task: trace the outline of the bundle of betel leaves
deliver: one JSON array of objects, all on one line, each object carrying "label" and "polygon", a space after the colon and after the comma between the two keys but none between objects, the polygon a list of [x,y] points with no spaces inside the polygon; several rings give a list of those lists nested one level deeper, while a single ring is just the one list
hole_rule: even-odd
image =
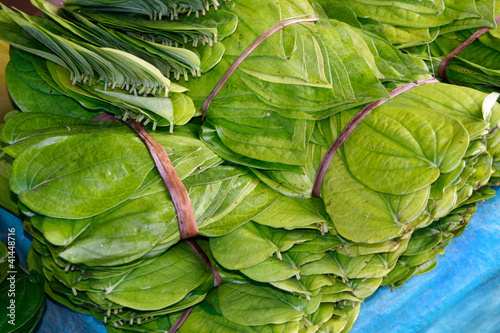
[{"label": "bundle of betel leaves", "polygon": [[[474,214],[477,203],[495,195],[490,186],[500,180],[500,107],[497,94],[438,82],[423,57],[399,50],[423,44],[401,41],[404,31],[413,36],[428,36],[424,44],[460,30],[494,26],[493,1],[242,1],[70,0],[62,10],[40,0],[32,0],[45,14],[43,20],[5,8],[0,14],[0,38],[12,44],[11,59],[6,75],[10,92],[19,110],[9,113],[0,135],[3,149],[1,174],[10,190],[2,191],[1,204],[25,217],[24,228],[34,237],[27,266],[44,277],[46,294],[70,308],[103,320],[109,332],[347,332],[353,327],[363,301],[381,286],[401,287],[411,276],[432,270],[452,239],[460,235]],[[164,149],[188,196],[171,191],[157,152]],[[401,17],[401,10],[428,18],[409,28],[391,21],[391,17]],[[187,238],[184,233],[190,215],[196,233]],[[371,19],[361,11],[372,6],[379,17]]]},{"label": "bundle of betel leaves", "polygon": [[[318,0],[326,9],[329,18],[339,20],[374,33],[390,42],[402,51],[425,61],[431,70],[434,70],[441,79],[457,84],[466,85],[487,92],[500,91],[500,29],[495,28],[500,21],[500,1],[448,1],[444,0],[434,1],[376,1]],[[466,41],[467,48],[459,48]],[[458,48],[457,54],[452,52]]]},{"label": "bundle of betel leaves", "polygon": [[[0,242],[0,305],[4,310],[3,315],[0,319],[0,327],[7,332],[31,332],[40,320],[44,311],[46,304],[46,296],[44,292],[44,276],[35,271],[27,272],[25,268],[20,265],[14,248],[15,244],[14,238],[11,237],[7,239],[7,244]],[[16,312],[16,305],[22,305],[23,311],[18,314]]]}]

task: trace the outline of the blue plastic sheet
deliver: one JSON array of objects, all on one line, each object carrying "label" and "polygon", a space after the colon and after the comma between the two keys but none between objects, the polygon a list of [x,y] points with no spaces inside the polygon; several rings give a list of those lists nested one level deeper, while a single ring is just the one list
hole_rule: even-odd
[{"label": "blue plastic sheet", "polygon": [[[389,288],[381,288],[361,306],[361,312],[351,333],[386,332],[446,332],[463,333],[476,332],[487,333],[500,332],[500,248],[500,196],[479,205],[478,210],[465,232],[448,246],[444,255],[438,257],[438,267],[425,275],[412,277],[404,286],[393,291]],[[106,333],[102,323],[90,316],[80,314],[56,303],[49,301],[41,322],[36,329],[37,333],[86,332]],[[23,232],[21,220],[0,209],[0,228],[3,242],[6,236],[7,228],[15,228],[17,250],[21,257],[21,264],[26,264],[25,259],[31,243],[29,235]]]},{"label": "blue plastic sheet", "polygon": [[401,287],[391,292],[391,288],[381,288],[361,306],[361,312],[351,333],[386,332],[500,332],[500,196],[479,204],[476,213],[462,235],[452,241],[443,256],[438,256],[438,267],[427,274],[413,277]]}]

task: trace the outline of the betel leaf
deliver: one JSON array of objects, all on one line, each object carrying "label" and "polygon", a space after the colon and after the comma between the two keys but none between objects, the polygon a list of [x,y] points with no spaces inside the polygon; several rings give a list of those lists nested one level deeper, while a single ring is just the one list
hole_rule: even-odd
[{"label": "betel leaf", "polygon": [[[213,305],[214,301],[213,291],[209,296],[209,300],[202,302],[196,306],[194,308],[185,322],[179,329],[180,333],[199,332],[206,330],[211,332],[230,333],[298,333],[301,326],[299,322],[291,322],[284,324],[272,324],[260,326],[243,326],[235,323],[225,318],[217,307]],[[162,331],[166,331],[170,329],[177,318],[180,314],[175,314],[167,316],[163,316],[152,321],[142,322],[140,326],[132,326],[125,325],[120,327],[120,331],[141,332],[155,330]],[[113,332],[114,326],[107,327],[108,331]]]},{"label": "betel leaf", "polygon": [[105,122],[94,122],[46,113],[29,112],[21,113],[8,119],[0,135],[1,140],[9,145],[2,148],[6,153],[15,158],[22,152],[31,146],[48,138],[74,136],[72,135],[97,132],[101,131],[114,132],[125,134],[130,131],[123,125],[117,122],[113,123]]},{"label": "betel leaf", "polygon": [[407,225],[417,219],[425,210],[429,197],[430,185],[412,193],[398,196],[377,192],[363,185],[351,176],[339,154],[334,159],[325,176],[322,192],[325,202],[326,209],[340,235],[351,241],[366,243],[376,243],[392,239],[400,235],[408,229]]},{"label": "betel leaf", "polygon": [[[153,167],[154,163],[140,140],[130,135],[116,135],[101,133],[93,135],[91,139],[86,136],[61,137],[54,139],[47,139],[25,150],[14,162],[10,181],[11,189],[18,195],[21,202],[32,209],[49,216],[63,218],[83,218],[98,214],[112,207],[126,199],[139,187],[146,175]],[[109,173],[109,168],[116,168],[113,174]],[[74,195],[68,196],[69,191]],[[80,177],[86,181],[81,181]]]},{"label": "betel leaf", "polygon": [[110,27],[115,29],[131,31],[135,36],[146,37],[156,42],[160,42],[167,45],[171,45],[177,43],[185,46],[192,45],[193,48],[201,44],[208,44],[212,47],[236,30],[238,20],[236,15],[222,9],[217,11],[212,11],[201,17],[197,18],[193,15],[189,17],[182,17],[178,20],[174,21],[160,20],[152,21],[143,17],[111,13],[89,11],[81,12],[72,11],[71,15],[83,15],[92,21],[97,22],[102,26]]},{"label": "betel leaf", "polygon": [[338,252],[344,255],[351,256],[356,256],[369,254],[393,252],[397,250],[401,246],[401,242],[399,242],[397,238],[396,240],[391,240],[385,241],[378,243],[354,243],[343,246],[343,248],[338,250]]},{"label": "betel leaf", "polygon": [[421,45],[432,42],[440,32],[444,33],[469,28],[494,27],[493,5],[494,1],[482,1],[474,0],[462,1],[450,0],[428,1],[372,1],[320,0],[319,2],[331,18],[339,19],[353,24],[374,32],[387,39],[392,43],[407,46]]},{"label": "betel leaf", "polygon": [[73,85],[70,80],[69,72],[60,66],[56,66],[50,63],[46,63],[54,81],[58,84],[58,88],[68,95],[77,100],[86,107],[109,112],[120,115],[122,114],[127,115],[131,113],[135,115],[142,115],[141,121],[146,116],[151,121],[152,119],[155,125],[166,126],[170,125],[172,129],[174,123],[183,124],[192,117],[195,111],[192,102],[189,97],[174,96],[184,91],[182,87],[171,83],[171,99],[164,96],[156,97],[148,97],[131,94],[125,90],[117,87],[111,91],[107,91],[103,84],[99,84],[91,87],[84,85]]},{"label": "betel leaf", "polygon": [[[149,93],[152,89],[162,88],[167,92],[171,82],[155,67],[136,56],[121,50],[104,47],[97,47],[90,43],[78,42],[60,35],[60,28],[53,23],[31,17],[25,14],[19,14],[5,8],[3,9],[16,24],[49,49],[52,53],[50,57],[45,56],[39,52],[33,51],[38,55],[44,56],[47,60],[54,61],[54,57],[60,59],[56,63],[71,71],[71,79],[72,83],[80,82],[85,84],[89,78],[101,79],[108,83],[122,85],[128,84],[141,87]],[[109,66],[102,66],[105,62]]]},{"label": "betel leaf", "polygon": [[209,269],[187,244],[179,244],[158,257],[149,264],[142,267],[137,268],[128,274],[122,277],[106,279],[100,281],[92,285],[93,288],[100,289],[105,291],[104,296],[105,298],[122,305],[144,310],[151,310],[160,309],[181,300],[190,291],[202,284],[210,275]]},{"label": "betel leaf", "polygon": [[[475,6],[475,0],[462,1],[446,0],[440,1],[425,1],[421,2],[413,1],[399,1],[392,3],[385,1],[378,2],[374,1],[354,1],[352,5],[358,16],[367,16],[386,23],[398,25],[398,24],[405,25],[412,27],[430,27],[443,25],[452,22],[453,20],[471,17],[481,17]],[[403,16],[406,19],[402,20]]]},{"label": "betel leaf", "polygon": [[[166,192],[161,191],[153,195],[146,195],[119,206],[119,209],[89,219],[79,220],[57,221],[45,218],[41,229],[47,234],[47,240],[67,243],[58,255],[71,263],[85,264],[91,266],[97,265],[108,266],[130,261],[145,255],[161,241],[178,231],[177,222],[174,208],[171,202],[165,200]],[[154,217],[146,213],[145,209],[154,209],[156,212]],[[161,210],[159,206],[158,203],[162,203]],[[147,217],[147,222],[143,222]],[[61,227],[57,227],[58,223]]]},{"label": "betel leaf", "polygon": [[[231,113],[230,117],[222,115],[209,118],[211,123],[215,125],[219,138],[226,147],[247,157],[266,162],[296,165],[301,165],[305,163],[306,155],[306,146],[312,131],[314,124],[310,121],[304,121],[292,119],[288,119],[274,112],[267,112],[262,116],[260,111],[258,116],[252,114],[250,110],[235,110],[231,108]],[[266,105],[261,105],[262,109],[266,109]],[[266,134],[262,135],[264,129]]]},{"label": "betel leaf", "polygon": [[[307,163],[307,143],[312,132],[312,125],[304,120],[317,120],[357,105],[387,96],[387,91],[377,77],[372,53],[367,49],[366,53],[368,60],[358,53],[356,42],[347,35],[345,27],[324,22],[317,25],[307,24],[288,27],[265,40],[250,56],[246,58],[212,102],[207,113],[207,123],[203,129],[202,138],[221,156],[233,162],[262,169],[283,170],[302,172],[298,167]],[[282,3],[264,4],[254,2],[250,5],[238,3],[230,9],[240,17],[240,23],[236,32],[225,40],[226,53],[222,61],[197,82],[188,82],[189,93],[196,105],[200,105],[234,59],[243,52],[245,45],[248,45],[269,27],[276,23],[276,17],[285,18],[291,14],[294,5],[286,1]],[[295,15],[312,13],[313,9],[304,4]],[[249,28],[257,16],[260,21],[258,31]]]},{"label": "betel leaf", "polygon": [[[52,101],[63,103],[84,115],[84,110],[78,110],[78,105],[60,94],[68,95],[87,107],[93,109],[100,109],[127,116],[132,112],[134,116],[148,119],[161,126],[172,125],[175,120],[184,125],[194,114],[194,106],[188,97],[178,98],[172,104],[169,100],[158,97],[168,97],[168,92],[179,93],[186,90],[180,86],[169,81],[154,64],[161,64],[160,60],[151,64],[136,54],[127,52],[130,47],[124,45],[146,48],[142,52],[158,53],[158,48],[167,53],[172,52],[183,61],[195,66],[194,72],[199,71],[199,59],[196,54],[186,49],[171,47],[153,43],[129,36],[120,44],[103,45],[95,44],[95,38],[89,43],[86,38],[94,34],[84,31],[54,14],[55,8],[45,13],[58,23],[41,19],[37,19],[5,9],[6,13],[5,23],[11,30],[20,32],[23,38],[17,38],[22,45],[16,45],[23,50],[48,60],[58,70],[52,70],[49,84],[56,85],[51,93],[45,95],[35,89],[26,90],[33,95],[41,95],[41,101],[46,103]],[[38,105],[23,95],[23,90],[16,87],[13,82],[12,89],[23,108],[27,109]],[[121,87],[120,91],[107,93],[115,95],[111,96],[98,92]],[[14,76],[12,80],[25,85],[28,80],[23,81]],[[149,98],[145,96],[137,97],[137,94],[154,95]],[[180,73],[176,68],[176,75]]]},{"label": "betel leaf", "polygon": [[9,182],[10,172],[12,165],[13,161],[11,157],[7,155],[4,151],[0,151],[0,205],[14,214],[20,217],[20,212],[16,196],[11,191],[9,186]]},{"label": "betel leaf", "polygon": [[312,300],[312,299],[321,297],[322,301],[324,295],[323,290],[331,286],[335,285],[337,281],[335,277],[323,274],[316,274],[314,275],[300,275],[281,281],[271,282],[271,285],[282,290],[286,291],[303,296],[305,296],[308,301]]},{"label": "betel leaf", "polygon": [[375,278],[373,279],[355,279],[348,282],[353,288],[353,293],[356,297],[361,298],[366,298],[372,295],[377,289],[380,285],[382,281],[382,278]]},{"label": "betel leaf", "polygon": [[469,134],[471,142],[487,134],[490,127],[496,127],[498,124],[499,105],[498,104],[492,108],[492,115],[496,115],[490,124],[484,120],[482,110],[482,104],[487,94],[473,89],[451,85],[437,84],[429,84],[416,87],[398,97],[398,101],[402,105],[410,107],[419,107],[430,108],[437,112],[452,116],[461,122]]},{"label": "betel leaf", "polygon": [[[58,245],[66,245],[58,255],[69,262],[90,265],[110,266],[129,262],[148,254],[156,247],[160,247],[161,252],[180,240],[179,229],[174,207],[161,183],[140,194],[136,194],[133,198],[123,203],[114,209],[86,220],[66,220],[46,218],[33,220],[36,228],[43,231],[47,240]],[[200,216],[203,212],[202,208],[206,203],[215,204],[220,203],[220,199],[217,198],[218,188],[215,183],[207,186],[199,186],[200,192],[204,195],[191,195],[191,200],[198,223],[203,223],[204,218]],[[189,187],[188,191],[193,194],[194,187]],[[215,187],[214,191],[209,187]]]},{"label": "betel leaf", "polygon": [[415,231],[411,238],[407,248],[404,253],[406,255],[418,255],[426,252],[437,246],[442,239],[442,232],[439,228],[438,223],[435,222],[429,226]]},{"label": "betel leaf", "polygon": [[329,252],[320,260],[304,265],[301,270],[301,274],[305,275],[324,274],[334,274],[343,278],[344,279],[349,279],[356,278],[358,274],[369,262],[374,255],[372,254],[352,258],[335,252]]},{"label": "betel leaf", "polygon": [[262,262],[254,266],[248,268],[242,269],[241,268],[241,272],[250,278],[255,281],[262,282],[274,282],[278,281],[285,280],[300,273],[300,270],[290,257],[283,253],[281,259],[274,257],[269,258]]},{"label": "betel leaf", "polygon": [[[231,269],[239,269],[249,267],[257,264],[268,258],[277,251],[276,246],[263,237],[254,223],[250,222],[227,235],[211,239],[210,243],[211,251],[218,262],[225,267]],[[236,252],[227,251],[228,247],[241,249]]]},{"label": "betel leaf", "polygon": [[345,312],[345,311],[340,310],[336,310],[333,315],[331,319],[326,322],[321,328],[319,328],[317,332],[322,333],[330,333],[345,332],[342,330],[346,327],[348,320],[347,316]]},{"label": "betel leaf", "polygon": [[228,180],[223,183],[224,187],[217,195],[220,201],[215,202],[208,207],[201,215],[203,219],[200,225],[200,234],[213,237],[224,235],[247,222],[254,217],[259,214],[276,200],[278,195],[266,186],[262,184],[255,178],[250,175],[246,174],[241,177]]},{"label": "betel leaf", "polygon": [[163,1],[147,1],[141,0],[137,1],[129,0],[69,0],[66,5],[73,10],[84,9],[97,9],[100,11],[122,12],[148,16],[152,20],[162,19],[162,17],[172,20],[176,19],[180,16],[193,13],[198,18],[200,14],[204,15],[208,11],[216,10],[219,6],[218,2],[214,2],[206,0],[196,1],[198,0],[191,0],[183,1],[181,7],[177,2]]},{"label": "betel leaf", "polygon": [[220,307],[222,315],[228,319],[238,324],[245,326],[275,324],[280,324],[292,321],[299,321],[306,313],[306,309],[309,305],[307,300],[277,290],[273,288],[246,283],[247,284],[222,284],[218,289],[218,294],[220,302]]},{"label": "betel leaf", "polygon": [[[46,82],[44,77],[40,76],[37,71],[36,65],[33,63],[35,56],[14,47],[9,50],[10,66],[12,66],[12,71],[25,85],[38,92],[48,94],[61,95],[61,93],[57,90],[48,82]],[[9,81],[14,78],[10,78],[6,81]],[[14,89],[16,85],[12,85]]]},{"label": "betel leaf", "polygon": [[[210,240],[210,247],[215,259],[223,266],[228,269],[242,269],[250,267],[262,262],[271,256],[275,253],[280,259],[282,251],[287,251],[295,245],[309,241],[316,237],[315,231],[306,231],[300,230],[286,231],[283,229],[276,229],[261,225],[254,222],[249,222],[228,234]],[[226,249],[234,246],[243,249],[238,252],[228,252]],[[236,244],[245,244],[245,246]],[[249,256],[250,252],[253,255]]]},{"label": "betel leaf", "polygon": [[[277,162],[263,161],[238,154],[240,152],[235,152],[224,145],[217,133],[217,131],[208,121],[203,124],[202,128],[201,137],[204,143],[217,153],[222,158],[231,162],[251,167],[267,169],[288,170],[288,171],[301,172],[300,166],[298,166],[296,161],[292,162],[296,165],[290,164],[286,164]],[[285,150],[283,155],[281,151],[278,157],[279,158],[287,157],[292,158],[294,157],[293,152],[288,152]],[[237,143],[240,148],[244,151],[248,150],[248,144],[244,145],[241,143]],[[269,147],[276,152],[279,151],[280,147]],[[262,147],[261,151],[266,151],[267,147]],[[301,155],[303,152],[295,151]]]},{"label": "betel leaf", "polygon": [[450,172],[459,166],[469,144],[469,134],[462,124],[450,116],[427,108],[391,107],[399,102],[397,97],[378,108],[363,120],[343,146],[347,168],[357,180],[376,191],[399,195],[415,192],[426,187],[438,179],[440,174]]},{"label": "betel leaf", "polygon": [[[322,198],[306,198],[320,161],[331,142],[364,103],[387,96],[387,91],[427,74],[417,71],[422,62],[403,55],[379,37],[333,20],[287,27],[264,43],[239,68],[208,111],[202,135],[215,152],[230,162],[260,168],[256,171],[224,161],[198,139],[199,125],[191,124],[168,135],[162,128],[151,135],[165,148],[188,191],[200,233],[210,241],[199,241],[209,260],[218,270],[224,282],[214,290],[211,272],[181,239],[172,201],[156,171],[126,127],[113,124],[93,124],[34,113],[8,122],[2,138],[8,142],[4,150],[20,162],[12,180],[21,197],[20,208],[31,217],[24,226],[35,238],[30,262],[47,280],[47,293],[71,308],[85,312],[119,329],[128,331],[169,330],[183,312],[196,314],[180,331],[204,331],[268,333],[342,332],[351,329],[359,311],[359,304],[383,283],[399,287],[414,274],[432,268],[437,254],[466,227],[477,201],[494,195],[487,185],[499,163],[497,128],[500,116],[496,102],[481,111],[485,95],[444,85],[430,85],[413,89],[372,112],[342,147],[326,175]],[[261,32],[282,19],[311,13],[315,8],[307,1],[237,1],[222,6],[240,17],[240,30],[226,39],[228,52],[207,75],[202,87],[190,82],[197,105],[236,56]],[[389,1],[359,0],[371,6],[396,7],[395,13],[420,10],[425,19],[446,10],[441,19],[453,18],[446,25],[460,26],[459,20],[479,20],[475,13],[465,14],[472,2],[436,1]],[[105,103],[95,98],[95,89],[71,84],[65,68],[32,61],[37,74],[59,90],[79,98],[83,104],[101,109]],[[98,191],[94,180],[112,174],[122,175],[126,167],[135,176],[115,185],[104,177],[110,195],[78,200],[81,191]],[[39,19],[32,23],[61,36],[47,34],[73,63],[80,57],[60,39],[65,32]],[[54,215],[48,202],[77,202],[85,214],[67,216],[61,213]],[[90,63],[106,59],[105,52],[84,50],[77,45],[75,50],[93,58],[81,62],[88,73]],[[145,115],[130,100],[126,103],[113,98],[113,104],[128,107],[124,117]],[[126,1],[122,5],[161,9],[163,1]],[[365,29],[375,31],[376,21],[350,16],[350,22],[373,25]],[[117,164],[96,147],[119,151]],[[101,5],[116,3],[123,0],[100,0]],[[405,175],[392,169],[402,163]],[[437,29],[424,29],[431,38]],[[188,108],[188,97],[178,102]],[[39,196],[28,197],[38,190],[43,190]],[[157,126],[163,121],[151,115]],[[115,89],[112,94],[134,89]],[[131,58],[123,55],[120,59],[127,63]],[[363,168],[374,171],[365,176]],[[372,136],[376,147],[371,151]]]},{"label": "betel leaf", "polygon": [[46,78],[42,78],[38,73],[32,63],[32,56],[15,48],[11,48],[10,55],[12,60],[10,61],[6,71],[6,76],[10,95],[18,107],[25,112],[50,112],[82,119],[92,119],[95,115],[82,107],[79,103],[64,95],[51,85],[46,82]]},{"label": "betel leaf", "polygon": [[260,224],[275,228],[293,229],[304,228],[315,228],[326,224],[330,225],[330,222],[326,217],[325,211],[322,203],[314,199],[301,199],[284,196],[280,196],[279,199],[261,214],[252,219]]},{"label": "betel leaf", "polygon": [[[0,285],[1,305],[4,310],[4,314],[0,320],[0,329],[4,332],[32,332],[41,317],[46,304],[46,297],[44,293],[44,284],[45,282],[42,275],[33,270],[30,274],[26,274],[18,266],[19,270],[16,274],[10,274],[8,278]],[[15,292],[12,292],[11,285],[15,285]]]}]

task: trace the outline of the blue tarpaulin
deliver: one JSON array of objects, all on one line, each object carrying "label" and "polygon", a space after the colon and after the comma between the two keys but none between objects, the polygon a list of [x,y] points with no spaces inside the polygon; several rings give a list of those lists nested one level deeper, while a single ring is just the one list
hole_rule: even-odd
[{"label": "blue tarpaulin", "polygon": [[[438,267],[427,274],[413,277],[403,286],[393,291],[389,288],[381,288],[361,306],[361,312],[351,333],[386,332],[450,332],[459,333],[479,332],[483,333],[500,332],[500,248],[500,196],[479,204],[477,212],[463,234],[454,240],[446,249],[444,256],[438,256]],[[41,322],[37,328],[36,333],[86,332],[106,332],[104,325],[92,317],[78,313],[54,302],[49,301]],[[26,257],[31,243],[30,238],[23,230],[21,221],[6,211],[0,210],[0,229],[4,242],[7,228],[15,228],[17,250],[22,264],[26,266]]]},{"label": "blue tarpaulin", "polygon": [[500,196],[479,204],[476,213],[462,235],[453,240],[443,256],[438,256],[438,267],[427,274],[412,277],[405,285],[391,292],[391,288],[381,288],[361,306],[361,312],[351,333],[386,332],[482,332],[500,332]]}]

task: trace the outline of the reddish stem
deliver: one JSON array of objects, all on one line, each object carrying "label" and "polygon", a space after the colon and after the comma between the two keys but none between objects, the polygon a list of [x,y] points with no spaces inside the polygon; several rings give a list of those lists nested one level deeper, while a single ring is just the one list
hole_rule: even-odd
[{"label": "reddish stem", "polygon": [[164,148],[155,140],[151,136],[142,124],[132,119],[128,119],[126,122],[137,134],[147,146],[153,158],[157,168],[165,184],[174,204],[177,214],[181,238],[184,239],[197,236],[199,233],[191,202],[187,191],[174,168]]},{"label": "reddish stem", "polygon": [[205,252],[203,250],[195,240],[186,240],[186,241],[196,253],[204,262],[210,269],[214,278],[214,287],[220,286],[219,285],[223,282],[221,277],[219,273],[214,266],[213,266]]},{"label": "reddish stem", "polygon": [[116,118],[112,114],[104,112],[93,118],[90,121],[110,122],[112,122],[116,121]]},{"label": "reddish stem", "polygon": [[[478,38],[493,28],[489,27],[485,27],[478,30],[454,50],[443,59],[440,64],[438,70],[438,74],[444,82],[449,82],[446,72],[448,66],[452,59],[456,56],[472,43]],[[495,18],[495,22],[497,25],[500,24],[500,15]]]},{"label": "reddish stem", "polygon": [[194,308],[194,306],[188,308],[174,324],[168,331],[168,333],[176,333],[179,329],[184,323],[188,318],[190,314]]}]

